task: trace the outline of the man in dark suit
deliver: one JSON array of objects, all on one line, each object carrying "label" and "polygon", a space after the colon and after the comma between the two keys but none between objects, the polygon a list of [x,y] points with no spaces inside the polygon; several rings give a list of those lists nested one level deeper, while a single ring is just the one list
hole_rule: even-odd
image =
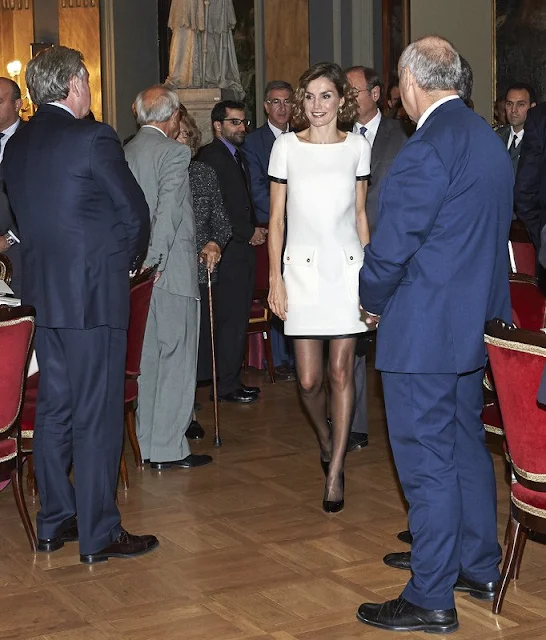
[{"label": "man in dark suit", "polygon": [[[133,536],[122,528],[115,498],[123,435],[124,372],[129,306],[129,272],[145,255],[149,233],[149,214],[144,196],[128,168],[117,135],[108,125],[83,119],[90,109],[89,77],[80,52],[61,46],[43,50],[27,65],[26,80],[33,102],[39,106],[36,115],[7,145],[4,157],[6,187],[21,234],[23,270],[22,301],[36,307],[36,332],[35,345],[40,374],[34,436],[34,455],[41,507],[37,517],[39,550],[47,552],[58,550],[67,541],[79,539],[80,561],[90,564],[114,557],[129,557],[152,550],[159,543],[154,536]],[[74,469],[74,485],[69,478],[71,465]]]},{"label": "man in dark suit", "polygon": [[[371,236],[377,225],[379,191],[382,183],[398,153],[408,138],[399,121],[383,117],[378,107],[381,96],[381,83],[378,73],[372,68],[361,66],[355,66],[344,71],[351,85],[357,93],[358,109],[357,120],[354,125],[353,132],[364,136],[371,146],[371,172],[366,201],[366,212]],[[360,449],[368,445],[367,395],[366,350],[371,337],[369,333],[360,337],[357,343],[354,369],[356,394],[355,399],[355,410],[348,442],[348,451]]]},{"label": "man in dark suit", "polygon": [[512,166],[499,138],[482,118],[466,107],[458,95],[462,67],[460,57],[449,42],[435,35],[413,42],[401,55],[399,64],[401,96],[406,110],[418,128],[397,157],[381,189],[378,229],[365,250],[365,259],[360,278],[361,306],[379,322],[376,365],[382,374],[389,434],[397,470],[409,508],[409,521],[414,540],[410,561],[412,576],[400,597],[384,604],[362,604],[357,615],[362,622],[390,630],[444,633],[458,629],[453,588],[482,599],[493,599],[499,575],[501,553],[497,538],[495,476],[481,421],[483,371],[486,357],[483,336],[485,322],[496,317],[511,322],[507,245],[512,212]]},{"label": "man in dark suit", "polygon": [[[268,168],[271,151],[276,138],[288,130],[292,114],[293,89],[289,83],[279,80],[268,82],[264,94],[264,109],[268,118],[266,123],[246,136],[243,148],[247,161],[251,182],[251,191],[258,223],[269,223],[270,189],[270,182],[268,176]],[[282,380],[291,380],[295,378],[294,362],[293,357],[289,352],[283,328],[283,323],[274,316],[271,337],[271,344],[276,378]]]},{"label": "man in dark suit", "polygon": [[509,87],[505,95],[505,106],[507,125],[499,128],[496,131],[508,150],[513,166],[514,176],[516,175],[522,147],[522,140],[524,139],[526,119],[530,110],[536,106],[536,94],[534,89],[529,85],[525,83],[516,83]]},{"label": "man in dark suit", "polygon": [[223,101],[214,106],[211,116],[214,138],[212,142],[201,149],[198,159],[212,166],[218,176],[223,199],[232,227],[232,238],[224,249],[218,272],[217,304],[215,308],[217,329],[218,391],[220,400],[239,403],[250,403],[256,401],[260,390],[256,387],[247,387],[241,382],[240,371],[244,356],[248,323],[255,278],[255,247],[264,243],[267,236],[266,229],[258,226],[250,191],[250,176],[246,159],[240,147],[245,141],[247,122],[243,102]]},{"label": "man in dark suit", "polygon": [[[525,123],[525,135],[521,144],[521,152],[515,184],[514,197],[516,214],[524,223],[539,255],[543,254],[541,238],[541,233],[546,224],[546,102],[530,110]],[[546,255],[543,255],[541,263],[546,270]]]},{"label": "man in dark suit", "polygon": [[16,296],[20,298],[21,274],[21,267],[20,248],[18,240],[18,231],[14,220],[5,189],[3,174],[3,156],[5,147],[8,141],[21,126],[22,122],[19,117],[19,112],[22,106],[22,102],[20,88],[13,80],[0,76],[0,252],[5,253],[12,263],[13,272],[11,286]]}]

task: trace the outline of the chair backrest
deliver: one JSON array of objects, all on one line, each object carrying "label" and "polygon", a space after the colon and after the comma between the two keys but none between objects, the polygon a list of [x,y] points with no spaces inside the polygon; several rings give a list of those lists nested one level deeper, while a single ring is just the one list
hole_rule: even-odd
[{"label": "chair backrest", "polygon": [[0,253],[0,280],[3,280],[8,286],[11,282],[12,276],[12,265],[10,259],[4,254]]},{"label": "chair backrest", "polygon": [[532,276],[536,276],[536,250],[523,223],[519,220],[514,220],[511,225],[510,231],[509,242],[510,260],[512,272],[526,274]]},{"label": "chair backrest", "polygon": [[545,327],[546,313],[546,298],[543,293],[539,288],[537,279],[524,274],[512,274],[509,276],[510,282],[510,290],[513,318],[514,324],[519,328],[534,331],[539,331]]},{"label": "chair backrest", "polygon": [[533,332],[515,328],[496,319],[486,324],[485,340],[490,364],[492,369],[509,452],[515,476],[520,483],[535,490],[546,491],[546,410],[537,401],[537,395],[546,363],[546,336],[540,332]]},{"label": "chair backrest", "polygon": [[256,255],[255,286],[254,298],[260,298],[267,297],[269,289],[269,264],[268,245],[267,242],[263,244],[255,247]]},{"label": "chair backrest", "polygon": [[17,425],[23,403],[27,369],[30,359],[35,323],[35,311],[33,307],[25,306],[14,307],[0,306],[0,439],[4,439],[13,433]]},{"label": "chair backrest", "polygon": [[130,300],[130,313],[127,340],[126,371],[126,375],[131,376],[138,376],[140,373],[140,364],[144,337],[146,325],[155,276],[158,268],[154,267],[145,270],[140,274],[131,279]]}]

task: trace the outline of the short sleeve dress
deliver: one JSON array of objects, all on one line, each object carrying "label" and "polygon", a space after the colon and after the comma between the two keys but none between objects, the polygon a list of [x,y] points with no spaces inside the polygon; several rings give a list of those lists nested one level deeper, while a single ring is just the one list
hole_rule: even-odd
[{"label": "short sleeve dress", "polygon": [[355,192],[356,180],[369,180],[371,148],[365,137],[349,132],[343,142],[331,144],[314,144],[301,141],[293,131],[279,136],[273,145],[268,171],[270,180],[287,184],[287,239],[283,259],[283,278],[286,286],[288,306],[285,335],[304,337],[337,337],[367,332],[367,326],[361,316],[359,301],[359,272],[365,255],[357,232],[355,208]]}]

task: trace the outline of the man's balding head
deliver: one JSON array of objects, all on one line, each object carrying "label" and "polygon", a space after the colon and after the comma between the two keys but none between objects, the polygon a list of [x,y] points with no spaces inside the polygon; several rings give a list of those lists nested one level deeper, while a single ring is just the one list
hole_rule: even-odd
[{"label": "man's balding head", "polygon": [[142,126],[145,125],[152,125],[163,130],[168,136],[174,139],[178,136],[179,131],[180,109],[180,102],[177,94],[173,91],[168,89],[162,85],[156,85],[140,92],[137,96],[134,105],[138,124]]},{"label": "man's balding head", "polygon": [[0,77],[0,131],[5,130],[17,121],[22,104],[20,87],[14,81],[9,78],[4,77]]}]

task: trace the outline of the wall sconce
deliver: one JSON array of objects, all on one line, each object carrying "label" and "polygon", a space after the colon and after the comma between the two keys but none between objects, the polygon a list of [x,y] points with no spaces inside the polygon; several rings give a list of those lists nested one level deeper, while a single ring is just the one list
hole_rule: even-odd
[{"label": "wall sconce", "polygon": [[22,64],[19,60],[15,60],[7,63],[7,70],[9,75],[12,79],[20,75],[22,68]]}]

